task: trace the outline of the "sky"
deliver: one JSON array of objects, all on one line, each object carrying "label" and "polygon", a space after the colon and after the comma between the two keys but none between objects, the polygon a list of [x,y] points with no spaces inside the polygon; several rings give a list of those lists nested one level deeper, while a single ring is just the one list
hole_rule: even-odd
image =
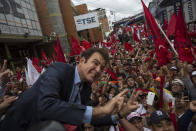
[{"label": "sky", "polygon": [[[132,16],[141,12],[143,12],[142,3],[141,5],[141,0],[72,0],[72,2],[76,5],[82,4],[86,3],[89,10],[98,8],[102,8],[106,9],[106,13],[110,20],[112,21],[116,21],[129,16]],[[149,3],[149,2],[153,1],[151,0],[143,0],[146,5],[147,7]],[[110,12],[110,11],[114,12],[112,16]]]}]

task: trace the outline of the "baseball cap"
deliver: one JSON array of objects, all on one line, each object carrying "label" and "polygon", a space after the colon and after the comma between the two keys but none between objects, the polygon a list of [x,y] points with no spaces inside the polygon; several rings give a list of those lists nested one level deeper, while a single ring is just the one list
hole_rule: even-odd
[{"label": "baseball cap", "polygon": [[169,116],[163,111],[159,110],[157,110],[150,115],[150,119],[149,124],[153,124],[151,123],[158,124],[161,120],[166,119],[171,120]]},{"label": "baseball cap", "polygon": [[128,121],[132,119],[132,118],[139,117],[137,118],[142,118],[140,114],[137,112],[131,112],[127,117],[127,119]]},{"label": "baseball cap", "polygon": [[169,69],[173,70],[177,70],[177,67],[175,66],[173,66]]},{"label": "baseball cap", "polygon": [[192,76],[196,76],[196,71],[193,71],[192,74]]},{"label": "baseball cap", "polygon": [[182,80],[178,79],[174,79],[172,82],[172,84],[179,84],[183,86],[184,86],[184,84]]}]

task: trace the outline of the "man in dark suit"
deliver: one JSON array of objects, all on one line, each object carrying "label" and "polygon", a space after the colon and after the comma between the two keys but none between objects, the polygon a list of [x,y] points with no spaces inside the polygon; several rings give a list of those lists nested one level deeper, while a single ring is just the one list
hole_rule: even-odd
[{"label": "man in dark suit", "polygon": [[[139,105],[135,104],[128,104],[125,107],[121,108],[123,104],[125,91],[122,92],[115,97],[103,107],[96,107],[88,106],[90,101],[91,88],[90,84],[97,79],[108,62],[109,57],[106,51],[102,49],[96,48],[91,48],[82,53],[81,58],[77,66],[73,66],[68,64],[60,63],[55,63],[50,66],[40,77],[33,86],[32,88],[24,92],[20,97],[7,112],[6,116],[0,125],[0,130],[5,131],[25,131],[35,124],[40,122],[49,120],[53,120],[57,121],[61,123],[65,123],[75,125],[81,125],[85,123],[96,125],[109,125],[114,124],[119,119],[129,113]],[[117,113],[120,109],[121,113]]]}]

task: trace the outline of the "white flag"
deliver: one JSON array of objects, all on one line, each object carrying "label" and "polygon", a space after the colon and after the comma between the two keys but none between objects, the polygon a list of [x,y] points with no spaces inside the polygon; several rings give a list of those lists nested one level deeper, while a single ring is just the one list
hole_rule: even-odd
[{"label": "white flag", "polygon": [[33,85],[39,77],[40,75],[40,74],[35,68],[32,64],[32,62],[29,58],[27,61],[27,69],[29,80],[30,85]]},{"label": "white flag", "polygon": [[100,49],[101,47],[102,49],[102,43],[100,42],[98,44]]},{"label": "white flag", "polygon": [[30,82],[28,73],[25,67],[25,70],[26,82],[27,85],[30,86]]},{"label": "white flag", "polygon": [[140,35],[140,29],[138,29],[137,32],[138,39],[141,40]]}]

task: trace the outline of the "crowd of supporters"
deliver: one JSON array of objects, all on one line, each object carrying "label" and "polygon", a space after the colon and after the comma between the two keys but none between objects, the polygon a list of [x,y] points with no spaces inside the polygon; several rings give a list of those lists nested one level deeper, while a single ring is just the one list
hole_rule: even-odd
[{"label": "crowd of supporters", "polygon": [[[196,55],[193,45],[192,52],[194,56],[194,61],[191,63],[181,61],[173,54],[171,61],[165,65],[159,66],[156,55],[154,45],[151,39],[146,38],[138,42],[134,42],[133,39],[132,33],[126,31],[127,28],[119,27],[111,34],[111,38],[115,41],[110,47],[104,47],[104,44],[98,43],[95,46],[102,48],[106,48],[110,54],[110,58],[109,63],[99,79],[92,83],[92,91],[91,98],[93,106],[103,106],[118,93],[128,88],[129,91],[126,97],[127,99],[133,96],[139,103],[139,108],[133,112],[132,112],[117,125],[104,126],[100,127],[94,127],[90,125],[85,125],[86,130],[105,131],[133,131],[132,125],[138,130],[143,131],[151,130],[156,131],[168,130],[189,131],[196,131],[196,116],[194,115],[196,111]],[[22,81],[18,81],[17,73],[14,74],[10,69],[7,69],[7,61],[3,60],[0,69],[0,95],[1,99],[0,108],[0,116],[2,120],[6,114],[7,109],[20,97],[20,94],[32,87],[26,85],[24,69],[23,68],[19,68],[22,77]],[[152,105],[148,103],[147,99],[149,92],[153,92],[155,95]],[[70,59],[66,61],[71,64],[76,64],[77,60]]]}]

